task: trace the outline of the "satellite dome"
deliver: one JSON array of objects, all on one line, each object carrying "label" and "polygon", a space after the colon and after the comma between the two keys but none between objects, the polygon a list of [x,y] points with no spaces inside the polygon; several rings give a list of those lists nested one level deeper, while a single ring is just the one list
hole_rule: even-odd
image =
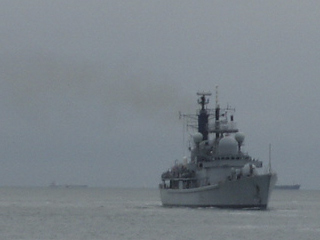
[{"label": "satellite dome", "polygon": [[225,155],[230,155],[237,154],[238,150],[238,144],[236,140],[232,137],[231,136],[227,136],[227,137],[222,138],[219,143],[219,153]]},{"label": "satellite dome", "polygon": [[237,132],[235,135],[235,140],[240,144],[242,144],[245,138],[245,137],[244,133],[240,132]]},{"label": "satellite dome", "polygon": [[203,135],[199,132],[193,135],[193,139],[195,143],[200,143],[203,139]]}]

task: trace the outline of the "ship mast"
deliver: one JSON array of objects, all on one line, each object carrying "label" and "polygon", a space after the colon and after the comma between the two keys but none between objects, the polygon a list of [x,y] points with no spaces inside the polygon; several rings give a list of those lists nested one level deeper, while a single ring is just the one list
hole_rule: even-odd
[{"label": "ship mast", "polygon": [[[215,128],[218,129],[219,129],[219,122],[220,112],[220,108],[218,98],[218,86],[216,86],[216,101],[215,116]],[[219,137],[219,132],[216,132],[216,139],[220,138]]]},{"label": "ship mast", "polygon": [[201,108],[198,115],[198,132],[200,132],[203,136],[203,140],[208,140],[208,123],[209,115],[207,109],[204,107],[209,103],[209,99],[206,98],[206,96],[211,96],[211,93],[209,92],[198,92],[197,95],[200,96],[202,96],[198,99],[198,103],[201,107]]}]

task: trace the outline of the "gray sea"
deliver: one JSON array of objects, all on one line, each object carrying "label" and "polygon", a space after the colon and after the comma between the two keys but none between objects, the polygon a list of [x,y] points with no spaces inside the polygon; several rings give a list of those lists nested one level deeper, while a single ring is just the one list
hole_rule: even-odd
[{"label": "gray sea", "polygon": [[306,190],[278,190],[274,191],[269,204],[269,209],[265,211],[251,210],[230,210],[211,208],[162,208],[157,189],[131,189],[109,188],[51,188],[47,187],[39,188],[1,187],[0,192],[0,239],[9,240],[48,240],[112,239],[117,240],[125,239],[138,240],[166,239],[181,240],[205,240],[209,239],[238,240],[244,239],[248,240],[281,239],[295,240],[319,239],[320,233],[320,191]]}]

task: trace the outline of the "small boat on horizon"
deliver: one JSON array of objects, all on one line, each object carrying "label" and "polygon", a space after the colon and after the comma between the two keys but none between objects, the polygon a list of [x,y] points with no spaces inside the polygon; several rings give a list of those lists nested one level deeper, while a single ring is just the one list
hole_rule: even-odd
[{"label": "small boat on horizon", "polygon": [[274,189],[289,190],[299,190],[301,185],[299,184],[293,184],[291,185],[275,185]]},{"label": "small boat on horizon", "polygon": [[72,184],[58,185],[54,182],[53,182],[48,186],[51,188],[86,188],[89,186],[87,185],[76,185]]}]

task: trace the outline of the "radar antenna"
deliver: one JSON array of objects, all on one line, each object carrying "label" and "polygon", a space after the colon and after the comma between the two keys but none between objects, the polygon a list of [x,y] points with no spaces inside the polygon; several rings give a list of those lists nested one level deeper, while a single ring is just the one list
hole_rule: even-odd
[{"label": "radar antenna", "polygon": [[198,104],[202,105],[201,106],[201,109],[204,110],[205,108],[204,109],[205,105],[207,105],[209,103],[209,99],[206,99],[206,96],[210,96],[212,95],[211,92],[197,92],[197,95],[200,96],[201,96],[199,100],[198,98]]}]

